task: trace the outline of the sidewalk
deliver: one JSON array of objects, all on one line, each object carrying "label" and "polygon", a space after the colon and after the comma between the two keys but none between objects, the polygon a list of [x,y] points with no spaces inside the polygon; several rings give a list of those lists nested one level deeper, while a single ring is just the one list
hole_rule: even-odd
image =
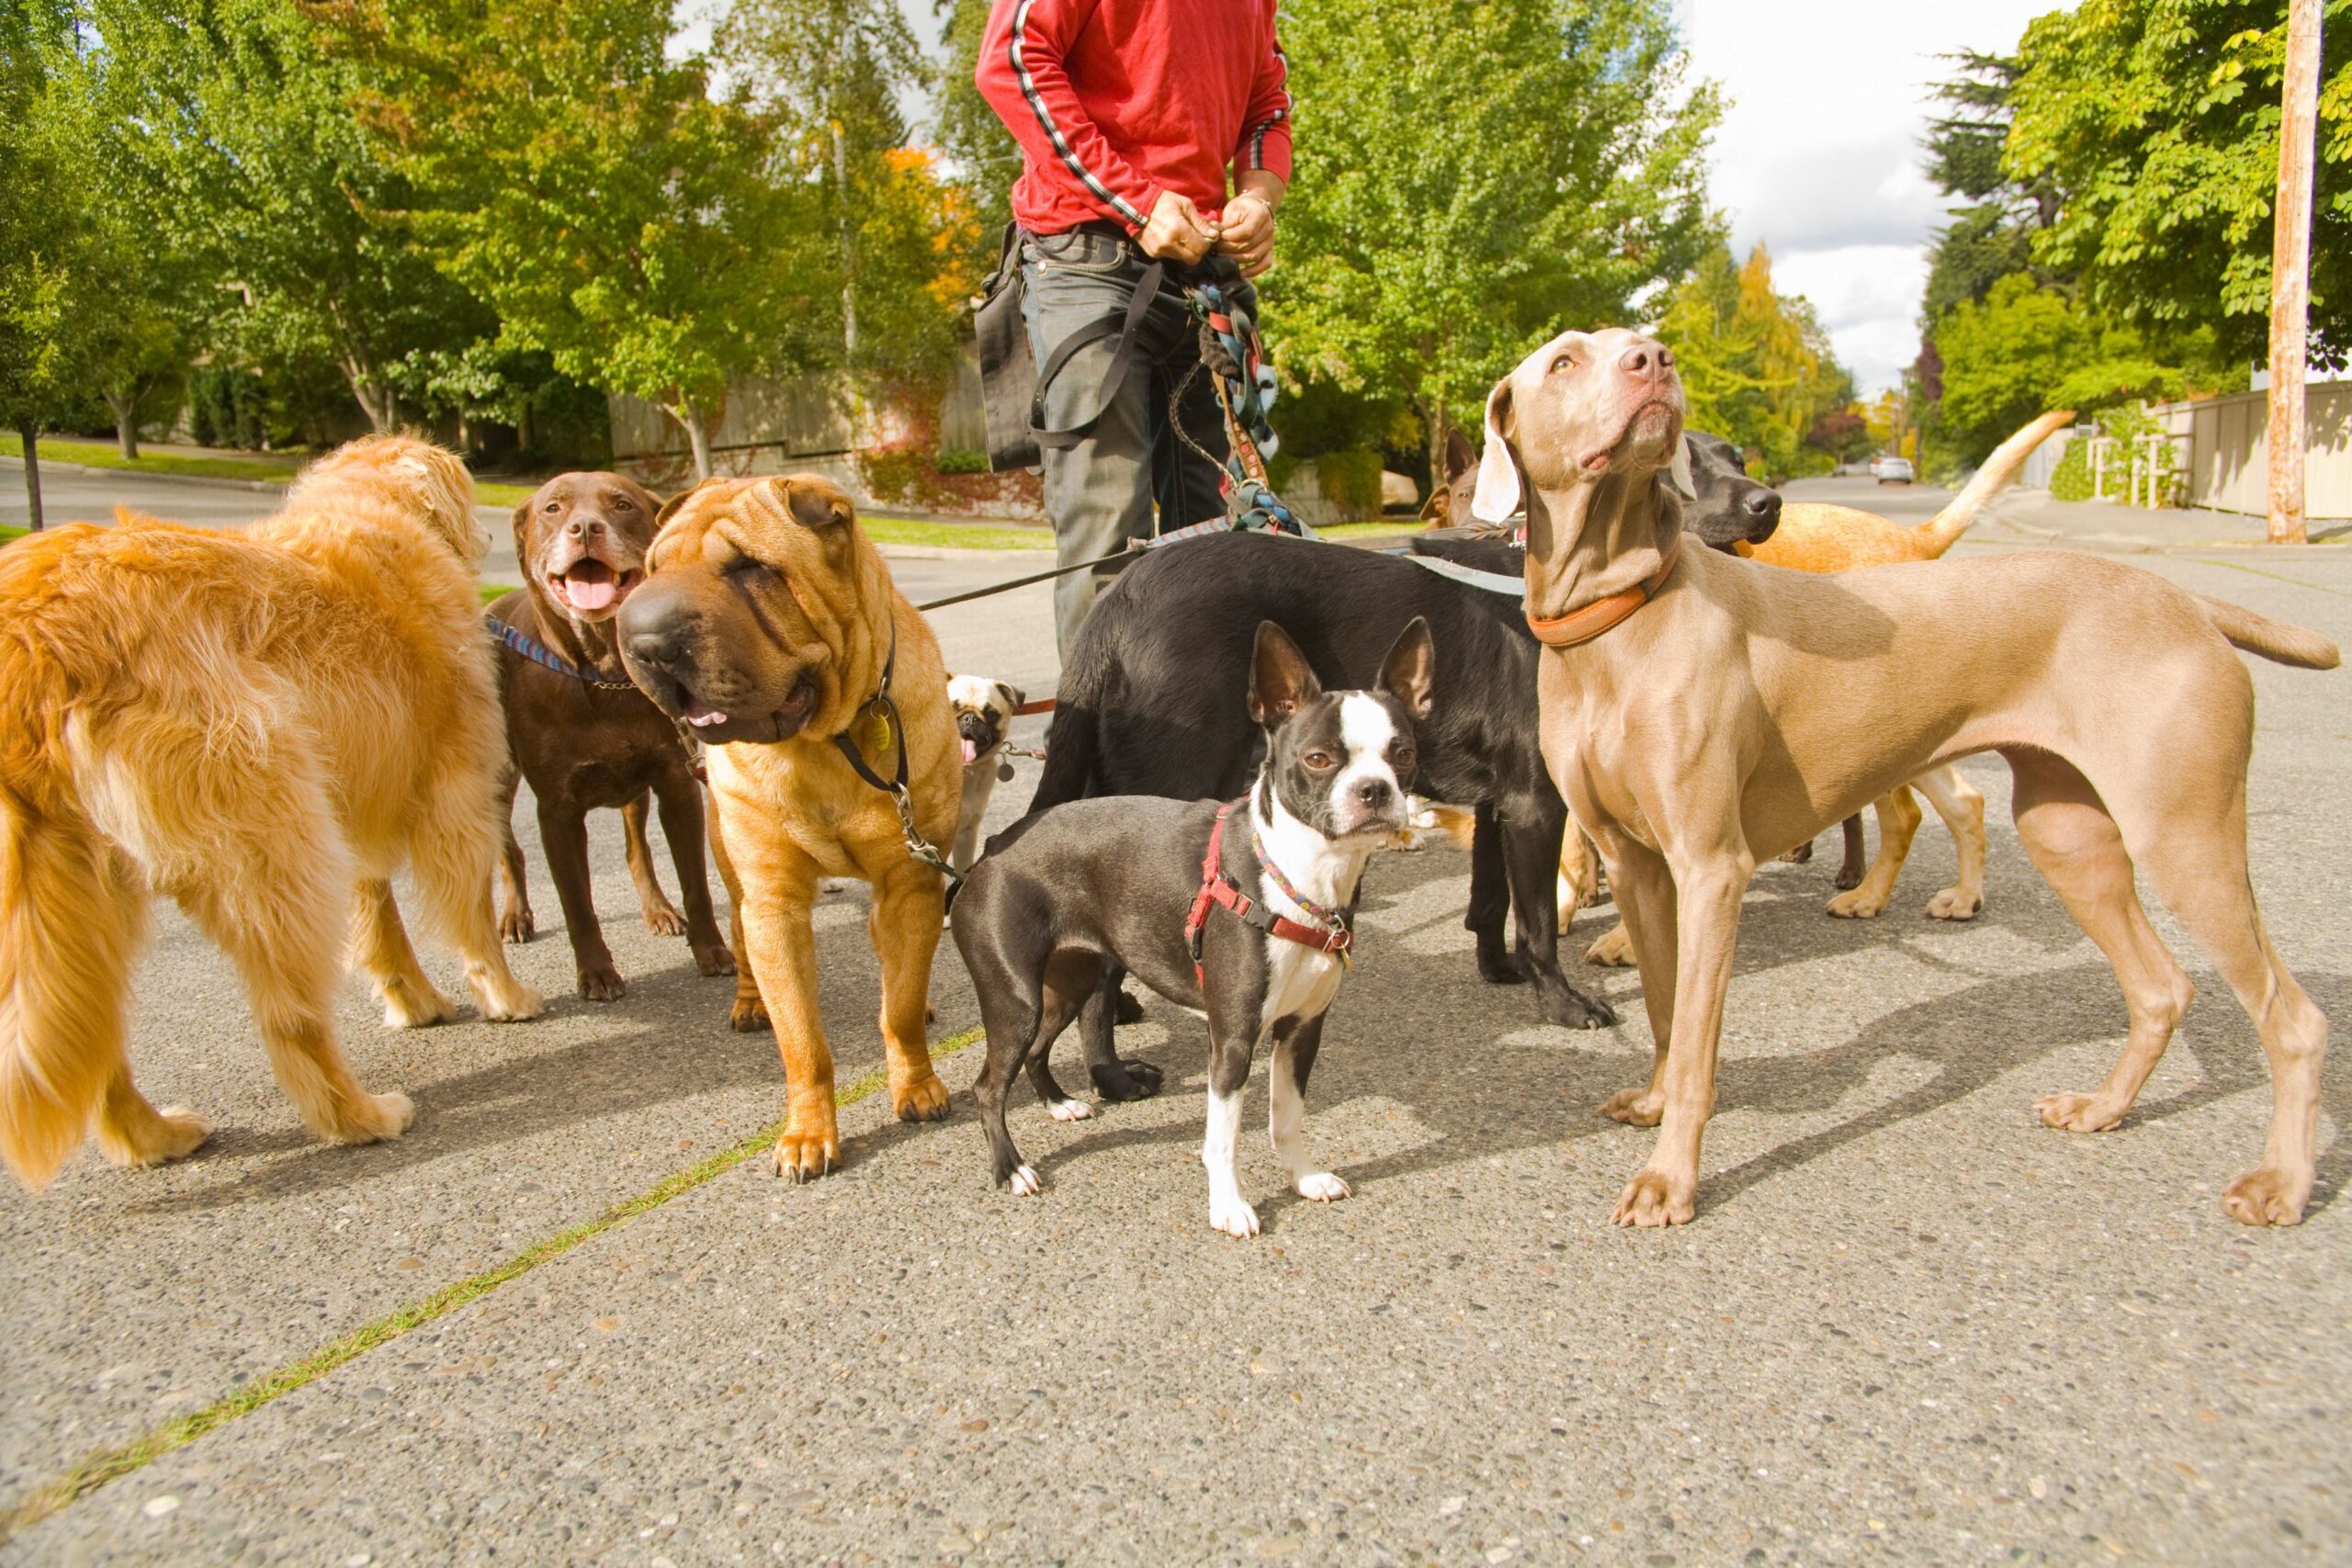
[{"label": "sidewalk", "polygon": [[[1997,496],[1987,507],[1970,536],[1984,541],[2005,537],[2018,542],[2037,540],[2104,553],[2144,553],[2221,547],[2267,547],[2265,518],[2203,509],[2142,509],[2109,502],[2068,502],[2054,499],[2046,490],[2012,489]],[[2308,525],[2312,546],[2332,548],[2352,547],[2352,521],[2314,518]]]}]

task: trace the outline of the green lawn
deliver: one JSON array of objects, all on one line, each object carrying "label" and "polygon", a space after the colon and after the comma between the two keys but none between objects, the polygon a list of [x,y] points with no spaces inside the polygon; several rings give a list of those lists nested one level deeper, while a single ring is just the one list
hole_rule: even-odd
[{"label": "green lawn", "polygon": [[17,537],[24,536],[28,530],[24,528],[11,525],[0,525],[0,544],[4,544]]},{"label": "green lawn", "polygon": [[1051,550],[1054,547],[1054,536],[1047,528],[929,521],[868,514],[858,519],[869,537],[878,544],[982,550]]},{"label": "green lawn", "polygon": [[[46,436],[40,442],[40,455],[43,459],[85,467],[164,475],[283,482],[289,480],[303,459],[291,456],[257,455],[230,458],[149,455],[133,461],[125,461],[113,443]],[[15,433],[0,434],[0,456],[22,457],[22,442]]]}]

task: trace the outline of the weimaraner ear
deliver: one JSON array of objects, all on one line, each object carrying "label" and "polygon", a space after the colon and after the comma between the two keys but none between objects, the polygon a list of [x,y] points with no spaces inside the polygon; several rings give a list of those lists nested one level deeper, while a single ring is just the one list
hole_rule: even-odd
[{"label": "weimaraner ear", "polygon": [[1504,522],[1522,510],[1522,491],[1519,465],[1503,429],[1512,417],[1512,391],[1509,379],[1498,383],[1488,398],[1485,416],[1485,445],[1471,507],[1474,517],[1494,523]]},{"label": "weimaraner ear", "polygon": [[1688,435],[1677,440],[1668,470],[1674,489],[1685,499],[1696,500],[1695,480],[1692,470]]}]

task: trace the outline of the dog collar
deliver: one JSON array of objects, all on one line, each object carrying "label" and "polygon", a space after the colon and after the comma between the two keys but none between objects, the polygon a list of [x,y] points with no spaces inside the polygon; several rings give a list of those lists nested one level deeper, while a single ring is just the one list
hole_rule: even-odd
[{"label": "dog collar", "polygon": [[[1340,956],[1343,964],[1348,963],[1353,935],[1337,911],[1330,912],[1334,923],[1325,927],[1307,926],[1270,910],[1240,891],[1221,868],[1222,837],[1227,818],[1244,803],[1238,800],[1221,805],[1213,824],[1202,867],[1202,884],[1185,920],[1185,935],[1195,972],[1196,986],[1205,994],[1203,938],[1210,908],[1222,906],[1243,921],[1275,937]],[[1257,852],[1260,865],[1272,874],[1286,896],[1297,897],[1260,849]],[[1318,907],[1301,899],[1300,907],[1316,913]]]},{"label": "dog collar", "polygon": [[1661,591],[1679,558],[1680,534],[1668,546],[1658,570],[1644,581],[1550,618],[1526,614],[1527,626],[1539,642],[1555,649],[1572,647],[1596,639],[1631,616]]},{"label": "dog collar", "polygon": [[484,622],[494,638],[519,655],[551,671],[600,690],[636,690],[634,682],[625,677],[617,681],[605,678],[571,663],[517,628],[486,613]]}]

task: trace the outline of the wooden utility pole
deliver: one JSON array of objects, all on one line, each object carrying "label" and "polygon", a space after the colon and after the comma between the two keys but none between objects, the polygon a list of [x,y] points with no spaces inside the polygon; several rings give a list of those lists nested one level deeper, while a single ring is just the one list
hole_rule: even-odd
[{"label": "wooden utility pole", "polygon": [[2268,542],[2305,544],[2305,421],[2304,379],[2309,289],[2310,231],[2321,41],[2321,0],[2290,0],[2275,218],[2267,438],[2268,475]]}]

